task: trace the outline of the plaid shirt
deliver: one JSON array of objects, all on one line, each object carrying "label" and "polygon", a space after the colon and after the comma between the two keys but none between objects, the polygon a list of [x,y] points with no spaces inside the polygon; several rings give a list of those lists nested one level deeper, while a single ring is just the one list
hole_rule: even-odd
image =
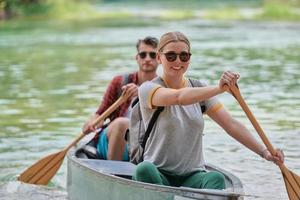
[{"label": "plaid shirt", "polygon": [[[108,86],[105,93],[103,97],[103,99],[96,112],[96,114],[100,115],[105,111],[118,99],[122,92],[121,87],[123,86],[124,82],[123,80],[125,76],[123,75],[119,75],[114,77]],[[119,117],[124,117],[126,114],[131,103],[131,100],[127,100],[127,101],[114,111],[108,118],[112,121],[115,119]],[[138,85],[138,72],[133,72],[135,73],[130,73],[128,76],[128,83],[133,83],[137,85]]]}]

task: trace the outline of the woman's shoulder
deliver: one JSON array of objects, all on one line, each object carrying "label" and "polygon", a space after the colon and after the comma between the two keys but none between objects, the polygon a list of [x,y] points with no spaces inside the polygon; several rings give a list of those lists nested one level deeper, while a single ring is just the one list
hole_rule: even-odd
[{"label": "woman's shoulder", "polygon": [[162,78],[159,76],[157,76],[157,77],[151,80],[151,82],[156,83],[154,84],[158,84],[164,86],[164,82]]},{"label": "woman's shoulder", "polygon": [[153,90],[154,88],[158,88],[163,86],[159,84],[152,81],[147,81],[145,82],[140,86],[138,90],[140,91],[138,92],[146,93],[144,92],[148,93],[148,92]]},{"label": "woman's shoulder", "polygon": [[208,86],[208,85],[207,81],[197,79],[188,77],[188,78],[185,79],[190,83],[191,88],[192,87],[203,87]]},{"label": "woman's shoulder", "polygon": [[151,87],[161,85],[159,86],[164,86],[164,82],[163,81],[160,77],[157,77],[149,81],[145,81],[140,87]]}]

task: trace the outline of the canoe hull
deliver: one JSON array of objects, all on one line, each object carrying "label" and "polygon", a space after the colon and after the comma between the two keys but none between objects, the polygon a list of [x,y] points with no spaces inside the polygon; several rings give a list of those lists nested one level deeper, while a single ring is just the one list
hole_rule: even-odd
[{"label": "canoe hull", "polygon": [[[243,199],[243,190],[241,182],[231,174],[222,172],[225,175],[227,184],[229,188],[225,191],[217,190],[204,190],[188,188],[163,186],[133,181],[130,178],[135,166],[130,163],[117,161],[108,161],[84,159],[77,158],[74,154],[74,150],[71,150],[68,155],[68,160],[67,189],[69,200],[100,200],[98,199],[111,200],[127,199],[134,200],[156,200],[160,199],[177,200],[207,199],[216,200],[232,200],[236,199],[240,200]],[[114,172],[109,170],[115,169]]]}]

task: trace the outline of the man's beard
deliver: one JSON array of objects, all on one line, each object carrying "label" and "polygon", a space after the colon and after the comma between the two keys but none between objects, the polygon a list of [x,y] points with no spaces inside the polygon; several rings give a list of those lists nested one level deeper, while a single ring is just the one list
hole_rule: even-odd
[{"label": "man's beard", "polygon": [[155,72],[156,71],[156,67],[149,65],[145,66],[143,66],[141,67],[141,71],[146,72]]}]

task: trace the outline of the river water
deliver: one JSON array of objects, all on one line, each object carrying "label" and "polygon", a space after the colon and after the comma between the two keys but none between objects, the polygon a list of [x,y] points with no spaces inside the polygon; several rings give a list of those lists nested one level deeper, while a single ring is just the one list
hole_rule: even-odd
[{"label": "river water", "polygon": [[[172,22],[161,22],[156,25],[111,27],[89,26],[82,29],[64,29],[62,24],[58,30],[36,25],[19,30],[0,30],[0,183],[2,184],[1,195],[4,199],[12,199],[9,187],[16,187],[16,176],[39,159],[66,146],[79,134],[83,123],[96,108],[110,79],[117,74],[136,70],[135,55],[135,43],[137,39],[149,35],[160,37],[164,32],[178,30],[183,32],[190,38],[192,45],[192,59],[188,75],[204,80],[215,85],[223,70],[231,70],[240,73],[241,77],[239,84],[243,95],[274,146],[284,149],[286,157],[286,164],[295,174],[300,174],[300,92],[300,23],[243,22],[235,21],[228,22],[204,21],[198,19]],[[273,199],[278,200],[287,199],[284,183],[279,168],[269,162],[265,161],[236,142],[207,117],[204,141],[206,161],[230,171],[240,178],[244,185],[246,195],[246,199]],[[235,100],[228,94],[222,94],[219,98],[234,117],[242,121],[256,137],[256,133]],[[63,196],[66,186],[66,163],[64,163],[49,185],[53,189]]]}]

